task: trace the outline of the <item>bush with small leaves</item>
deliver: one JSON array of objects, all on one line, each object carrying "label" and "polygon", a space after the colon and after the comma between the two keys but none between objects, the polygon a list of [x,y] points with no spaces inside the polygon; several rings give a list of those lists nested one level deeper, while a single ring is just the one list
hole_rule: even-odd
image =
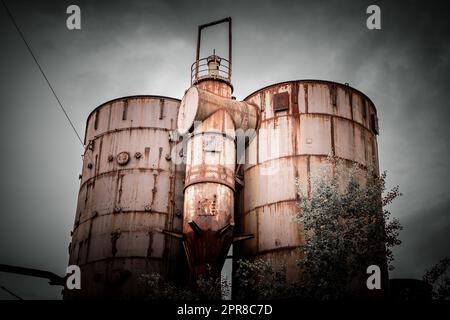
[{"label": "bush with small leaves", "polygon": [[[379,175],[373,167],[361,168],[356,164],[349,170],[343,161],[333,157],[328,157],[329,166],[311,182],[314,187],[309,197],[303,194],[301,185],[303,181],[297,180],[299,214],[297,220],[304,232],[305,238],[305,244],[300,248],[302,259],[298,260],[302,270],[301,275],[301,286],[304,297],[323,300],[348,298],[365,283],[364,279],[367,267],[374,264],[381,267],[389,265],[390,269],[393,260],[392,247],[400,244],[399,232],[402,228],[398,219],[392,219],[391,214],[386,207],[396,198],[401,195],[398,186],[386,192],[386,172]],[[349,173],[345,180],[344,173]]]},{"label": "bush with small leaves", "polygon": [[425,275],[423,276],[423,280],[428,283],[432,287],[433,291],[432,293],[433,299],[440,300],[450,300],[450,257],[445,257],[438,262],[435,266],[426,271]]}]

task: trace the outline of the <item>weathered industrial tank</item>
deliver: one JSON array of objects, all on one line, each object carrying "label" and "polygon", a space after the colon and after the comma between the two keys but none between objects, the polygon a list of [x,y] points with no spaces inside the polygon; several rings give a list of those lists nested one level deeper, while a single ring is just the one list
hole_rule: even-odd
[{"label": "weathered industrial tank", "polygon": [[[116,99],[99,106],[88,117],[85,136],[85,150],[75,223],[69,251],[71,264],[81,266],[81,290],[66,291],[65,298],[142,298],[144,289],[139,282],[139,275],[157,272],[170,281],[176,281],[190,271],[190,283],[195,286],[197,278],[219,275],[232,242],[234,258],[258,258],[269,262],[275,268],[286,267],[288,281],[296,280],[300,272],[297,262],[300,257],[298,247],[304,243],[304,235],[300,225],[294,221],[298,213],[296,179],[298,177],[303,194],[311,196],[314,180],[324,168],[336,165],[327,159],[330,155],[340,159],[350,169],[356,163],[362,168],[372,166],[378,171],[377,141],[378,121],[375,106],[367,96],[346,84],[317,80],[301,80],[278,83],[256,91],[240,102],[232,97],[231,70],[231,17],[199,26],[196,61],[191,67],[191,85],[181,100],[156,96],[135,96]],[[214,54],[200,60],[201,30],[221,23],[229,23],[228,60]],[[183,138],[182,150],[178,140],[180,134]],[[174,161],[179,154],[183,159]]]},{"label": "weathered industrial tank", "polygon": [[[232,98],[231,71],[231,18],[226,18],[199,26],[196,59],[191,68],[191,87],[186,91],[181,103],[177,121],[177,129],[180,134],[187,134],[186,179],[184,194],[184,218],[182,238],[193,284],[199,277],[219,276],[226,257],[234,238],[235,210],[236,129],[256,128],[259,111],[256,106],[243,102],[239,102]],[[199,59],[202,29],[226,22],[229,28],[228,59],[217,56],[214,52],[210,57]]]},{"label": "weathered industrial tank", "polygon": [[65,291],[65,298],[127,298],[142,297],[142,288],[139,279],[140,275],[156,272],[171,280],[177,279],[184,269],[184,257],[181,242],[161,233],[161,229],[182,230],[182,218],[184,175],[184,166],[170,159],[177,142],[173,134],[175,127],[180,100],[157,96],[130,96],[109,101],[96,108],[88,117],[85,135],[85,150],[76,215],[71,244],[69,245],[70,263],[81,267],[81,290]]},{"label": "weathered industrial tank", "polygon": [[300,257],[297,248],[303,243],[304,239],[301,229],[294,219],[298,212],[295,178],[299,178],[304,195],[311,195],[311,177],[317,176],[323,167],[331,165],[326,159],[330,155],[340,158],[349,168],[355,163],[365,166],[372,163],[378,169],[378,160],[376,136],[378,132],[378,121],[375,107],[371,100],[362,93],[347,85],[333,82],[317,80],[298,80],[271,85],[249,95],[244,101],[257,105],[261,113],[261,121],[255,138],[251,140],[246,150],[246,162],[243,168],[244,187],[240,194],[240,212],[237,223],[242,233],[253,234],[256,238],[239,243],[236,247],[236,255],[248,258],[258,258],[268,261],[275,267],[285,265],[288,280],[295,280],[299,272],[296,261]]}]

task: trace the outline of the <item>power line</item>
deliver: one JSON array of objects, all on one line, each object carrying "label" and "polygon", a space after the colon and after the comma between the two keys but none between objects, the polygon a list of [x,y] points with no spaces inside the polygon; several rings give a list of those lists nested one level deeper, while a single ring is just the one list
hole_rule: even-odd
[{"label": "power line", "polygon": [[60,107],[69,123],[83,147],[84,147],[84,144],[73,123],[65,109],[62,104],[58,96],[54,90],[51,84],[34,54],[30,46],[24,36],[21,30],[15,20],[11,12],[7,6],[4,0],[1,0],[2,3],[7,13],[19,34],[26,46],[28,50],[35,62],[48,85],[52,92]]},{"label": "power line", "polygon": [[0,285],[0,288],[4,290],[6,292],[18,299],[21,300],[25,300],[23,299],[19,296],[8,289],[2,285]]},{"label": "power line", "polygon": [[[4,0],[1,1],[6,11],[15,27],[26,46],[30,54],[33,58],[41,73],[47,83],[59,105],[70,125],[77,137],[83,148],[84,148],[84,144],[81,138],[68,114],[62,104],[59,98],[47,77],[28,43],[25,38],[14,18],[11,12],[7,6]],[[84,155],[87,155],[91,162],[93,162],[91,155],[85,150]],[[105,187],[107,187],[106,182],[102,181]]]},{"label": "power line", "polygon": [[[30,54],[34,60],[40,71],[58,103],[66,118],[77,137],[83,148],[84,148],[84,144],[81,138],[68,114],[62,104],[58,96],[52,86],[41,66],[39,63],[30,46],[26,40],[21,30],[15,20],[11,12],[7,6],[4,0],[1,1],[6,11],[15,27],[26,46]],[[87,155],[91,162],[93,162],[91,155],[85,149],[84,155]],[[106,183],[103,180],[103,184],[107,187]]]}]

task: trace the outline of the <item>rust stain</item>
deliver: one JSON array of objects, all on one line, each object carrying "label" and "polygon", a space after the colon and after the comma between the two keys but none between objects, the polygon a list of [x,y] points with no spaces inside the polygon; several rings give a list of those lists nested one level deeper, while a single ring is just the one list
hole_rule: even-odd
[{"label": "rust stain", "polygon": [[98,126],[99,117],[99,113],[98,109],[95,113],[94,128],[94,130],[97,130]]},{"label": "rust stain", "polygon": [[117,248],[117,242],[120,237],[120,230],[116,230],[111,233],[111,253],[113,257],[115,257],[118,251]]},{"label": "rust stain", "polygon": [[351,120],[354,121],[353,99],[353,93],[351,92],[349,92],[349,104],[350,110]]},{"label": "rust stain", "polygon": [[335,156],[335,138],[334,133],[335,135],[334,124],[334,117],[331,117],[330,122],[330,130],[331,146],[331,150],[332,156]]},{"label": "rust stain", "polygon": [[298,82],[294,82],[291,86],[291,96],[292,114],[294,114],[295,115],[300,113],[298,100],[298,96],[299,86]]},{"label": "rust stain", "polygon": [[153,235],[154,235],[152,231],[149,231],[148,234],[148,244],[147,251],[146,255],[148,259],[149,258],[152,256],[153,250]]},{"label": "rust stain", "polygon": [[[85,263],[88,263],[89,261],[89,252],[91,241],[92,227],[93,223],[93,219],[90,219],[89,229],[87,239],[86,253],[85,258]],[[97,215],[96,211],[93,215],[93,217],[94,219]]]},{"label": "rust stain", "polygon": [[333,112],[336,113],[337,103],[337,89],[336,85],[332,84],[328,86],[329,90],[329,92],[331,104],[333,107]]},{"label": "rust stain", "polygon": [[122,116],[122,120],[126,120],[127,118],[128,104],[128,100],[125,99],[123,102],[123,109]]},{"label": "rust stain", "polygon": [[159,116],[159,120],[162,120],[164,116],[164,109],[165,101],[164,99],[160,99],[159,102],[160,112]]},{"label": "rust stain", "polygon": [[305,112],[307,115],[308,111],[308,84],[304,84],[303,86],[304,90],[304,94]]}]

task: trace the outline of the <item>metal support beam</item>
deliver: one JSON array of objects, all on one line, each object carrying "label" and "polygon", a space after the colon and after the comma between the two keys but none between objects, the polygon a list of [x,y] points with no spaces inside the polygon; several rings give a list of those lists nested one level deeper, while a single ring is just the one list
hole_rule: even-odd
[{"label": "metal support beam", "polygon": [[0,264],[0,272],[12,273],[35,277],[48,279],[50,285],[58,285],[65,286],[65,277],[61,277],[49,271],[42,270],[15,266],[10,265]]},{"label": "metal support beam", "polygon": [[[197,61],[198,62],[200,58],[201,38],[201,34],[203,29],[219,24],[224,23],[228,23],[228,59],[230,67],[229,74],[230,81],[231,79],[232,54],[232,21],[231,17],[227,17],[227,18],[222,19],[201,25],[198,26],[197,46],[196,51],[196,63]],[[198,63],[197,62],[196,68],[196,75],[195,73],[196,79],[198,76]]]}]

